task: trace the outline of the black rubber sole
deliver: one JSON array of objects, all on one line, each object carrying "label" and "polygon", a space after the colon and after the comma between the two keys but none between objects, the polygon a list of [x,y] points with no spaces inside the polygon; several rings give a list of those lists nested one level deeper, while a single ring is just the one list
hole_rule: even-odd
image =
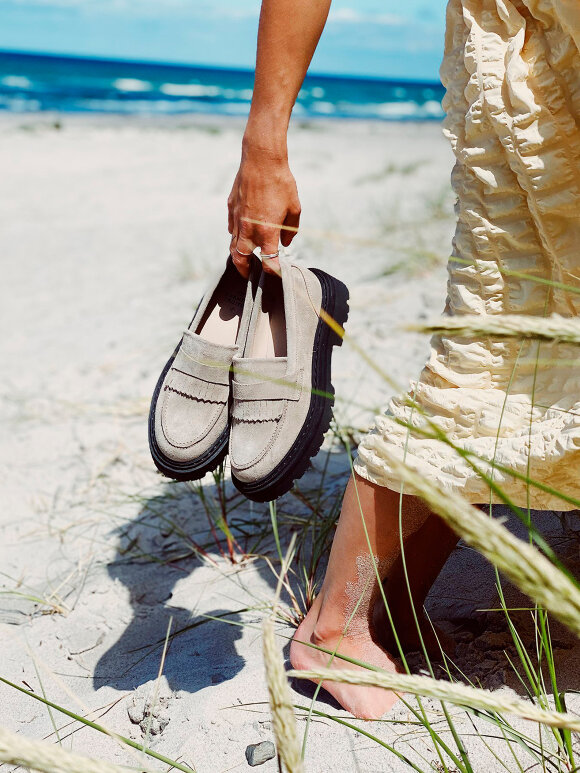
[{"label": "black rubber sole", "polygon": [[153,460],[158,470],[167,477],[179,481],[189,481],[201,479],[207,472],[215,470],[227,455],[230,429],[229,423],[217,440],[202,456],[187,462],[178,462],[167,457],[160,449],[155,438],[155,418],[156,406],[164,379],[172,365],[179,348],[180,343],[164,368],[158,380],[151,402],[148,424],[148,435],[150,452]]},{"label": "black rubber sole", "polygon": [[[308,414],[298,437],[284,458],[269,475],[261,480],[248,483],[238,480],[232,473],[232,480],[237,489],[249,499],[258,502],[273,501],[290,490],[294,484],[308,469],[311,458],[317,454],[323,442],[325,434],[330,426],[334,401],[334,390],[331,380],[331,361],[333,347],[342,345],[342,338],[321,318],[316,331],[313,349],[312,372],[312,393]],[[348,317],[348,290],[343,283],[318,269],[310,269],[319,279],[322,290],[322,307],[335,322],[344,327]]]}]

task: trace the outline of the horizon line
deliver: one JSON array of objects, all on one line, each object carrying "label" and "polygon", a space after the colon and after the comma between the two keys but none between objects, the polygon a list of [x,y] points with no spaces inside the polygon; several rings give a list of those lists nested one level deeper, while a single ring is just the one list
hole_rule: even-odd
[{"label": "horizon line", "polygon": [[[0,48],[0,57],[4,55],[33,58],[61,59],[75,61],[91,61],[107,63],[120,63],[164,67],[171,69],[187,68],[210,71],[227,72],[242,72],[252,76],[255,72],[254,68],[241,66],[237,67],[194,63],[190,62],[170,60],[164,61],[153,59],[132,58],[55,52]],[[318,78],[328,80],[344,80],[386,82],[400,84],[410,83],[431,86],[442,86],[440,79],[410,78],[392,77],[388,76],[313,72],[308,71],[305,78]]]}]

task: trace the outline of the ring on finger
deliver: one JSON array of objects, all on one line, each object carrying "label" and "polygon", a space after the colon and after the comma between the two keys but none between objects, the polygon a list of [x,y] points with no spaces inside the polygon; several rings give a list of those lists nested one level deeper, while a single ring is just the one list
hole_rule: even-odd
[{"label": "ring on finger", "polygon": [[239,255],[247,257],[253,254],[253,252],[244,252],[240,250],[236,247],[235,250]]},{"label": "ring on finger", "polygon": [[263,259],[275,259],[279,257],[279,251],[274,252],[276,253],[269,254],[261,253],[260,256]]}]

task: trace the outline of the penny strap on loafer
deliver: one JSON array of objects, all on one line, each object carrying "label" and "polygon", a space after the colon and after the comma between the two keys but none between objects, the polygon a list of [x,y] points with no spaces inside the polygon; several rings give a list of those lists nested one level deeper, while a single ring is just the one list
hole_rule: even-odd
[{"label": "penny strap on loafer", "polygon": [[231,417],[236,420],[241,422],[248,423],[277,421],[282,417],[285,407],[284,401],[278,400],[256,400],[254,401],[236,401],[233,405],[231,412]]},{"label": "penny strap on loafer", "polygon": [[273,378],[256,383],[241,383],[234,378],[232,385],[232,392],[234,401],[276,401],[291,400],[295,401],[299,400],[302,389],[301,379],[298,379],[298,383],[284,379]]},{"label": "penny strap on loafer", "polygon": [[179,350],[173,362],[165,390],[176,392],[187,398],[208,402],[227,403],[229,398],[231,362],[237,351],[237,347],[227,347],[206,341],[196,334],[188,330],[184,334]]}]

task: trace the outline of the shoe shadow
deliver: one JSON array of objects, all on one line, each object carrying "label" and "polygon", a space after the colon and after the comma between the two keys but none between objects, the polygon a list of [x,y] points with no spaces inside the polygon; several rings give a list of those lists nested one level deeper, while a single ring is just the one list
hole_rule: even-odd
[{"label": "shoe shadow", "polygon": [[[171,604],[171,583],[184,577],[182,573],[155,566],[109,565],[109,573],[116,580],[121,582],[130,590],[133,616],[120,638],[101,657],[95,667],[93,679],[95,689],[107,685],[121,691],[128,691],[157,678],[161,655],[167,633],[171,637],[162,671],[170,690],[194,693],[207,686],[219,684],[236,676],[243,668],[245,660],[236,650],[236,641],[241,638],[242,630],[237,626],[220,623],[219,618],[225,618],[231,623],[240,622],[240,616],[223,609],[212,610],[210,614],[218,620],[197,616],[190,610]],[[203,626],[203,636],[198,630]],[[147,593],[146,588],[154,589]]]},{"label": "shoe shadow", "polygon": [[[184,580],[190,582],[194,574],[204,565],[199,556],[197,539],[207,547],[206,556],[209,561],[221,559],[217,546],[208,545],[208,525],[199,496],[187,484],[164,483],[159,494],[143,502],[136,518],[112,532],[117,544],[116,556],[107,566],[108,576],[128,589],[132,615],[120,637],[99,659],[94,669],[93,680],[95,689],[106,685],[122,691],[134,689],[157,677],[164,643],[169,630],[168,648],[163,673],[171,690],[194,693],[209,685],[216,685],[233,678],[242,670],[245,660],[237,651],[236,644],[242,635],[240,615],[223,608],[204,609],[204,614],[196,613],[196,602],[189,608],[172,601],[177,584]],[[208,499],[216,498],[215,486],[206,486],[204,494]],[[200,592],[195,588],[191,598]]]},{"label": "shoe shadow", "polygon": [[[200,549],[209,562],[221,562],[221,570],[233,568],[224,558],[227,554],[227,540],[218,527],[220,503],[228,508],[228,525],[242,555],[246,551],[277,558],[268,504],[249,503],[229,482],[222,489],[213,484],[196,487],[181,483],[165,482],[155,496],[143,500],[136,518],[114,530],[112,536],[116,541],[116,554],[107,567],[109,576],[128,590],[131,616],[119,638],[97,661],[93,675],[94,688],[109,686],[122,691],[132,690],[157,677],[165,637],[171,622],[171,636],[163,673],[171,690],[193,692],[232,679],[243,669],[245,662],[236,645],[243,632],[241,615],[223,608],[208,609],[208,604],[202,604],[204,615],[196,611],[201,577],[206,579],[212,570],[200,557]],[[340,496],[348,476],[349,464],[344,451],[321,451],[295,491],[278,500],[277,507],[281,523],[279,533],[281,551],[285,553],[293,532],[297,530],[296,520],[309,513],[308,502],[318,502],[315,517]],[[267,560],[251,562],[259,577],[270,589],[269,597],[274,600],[277,578]],[[213,511],[214,535],[208,523],[207,507]],[[183,604],[185,586],[186,599],[192,598],[191,609]],[[320,576],[325,560],[323,556],[318,572]],[[299,587],[299,579],[290,580]]]}]

